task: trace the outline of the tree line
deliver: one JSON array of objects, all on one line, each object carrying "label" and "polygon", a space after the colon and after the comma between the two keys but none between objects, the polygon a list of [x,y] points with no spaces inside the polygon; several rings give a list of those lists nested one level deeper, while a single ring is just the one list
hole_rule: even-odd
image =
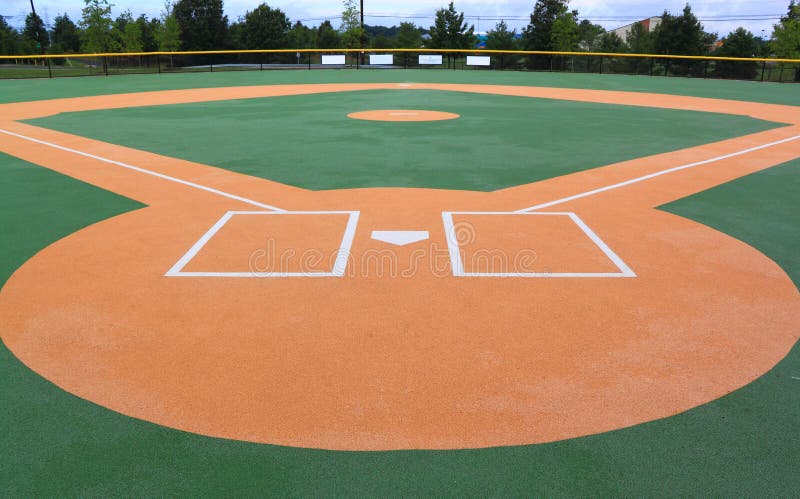
[{"label": "tree line", "polygon": [[[342,48],[425,48],[474,49],[478,40],[473,26],[465,22],[463,12],[458,12],[452,2],[436,11],[434,24],[426,29],[411,22],[401,22],[398,27],[362,26],[356,0],[344,0],[340,26],[336,30],[329,20],[310,28],[299,21],[292,23],[283,10],[262,3],[231,23],[224,13],[222,0],[167,0],[159,16],[152,19],[143,14],[136,17],[128,9],[113,19],[109,0],[85,0],[81,18],[75,22],[66,14],[57,15],[50,30],[38,15],[29,13],[21,30],[14,29],[0,16],[0,54],[129,52],[309,48],[329,49]],[[639,24],[633,25],[627,41],[588,20],[579,21],[579,11],[568,8],[568,0],[536,0],[529,24],[518,33],[501,20],[485,37],[486,48],[498,50],[577,51],[687,55],[800,58],[800,5],[791,0],[787,13],[775,27],[768,41],[740,27],[719,41],[716,34],[708,33],[687,4],[680,14],[662,13],[660,24],[651,32]]]}]

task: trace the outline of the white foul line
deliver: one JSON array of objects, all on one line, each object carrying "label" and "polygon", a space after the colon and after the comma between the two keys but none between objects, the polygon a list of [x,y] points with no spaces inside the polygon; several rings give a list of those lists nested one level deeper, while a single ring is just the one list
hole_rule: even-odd
[{"label": "white foul line", "polygon": [[55,144],[2,129],[0,129],[0,133],[2,133],[22,139],[86,157],[142,173],[150,175],[166,180],[198,189],[231,199],[276,212],[286,212],[286,210],[216,189],[199,184],[124,163]]},{"label": "white foul line", "polygon": [[518,210],[514,213],[522,213],[531,212],[574,200],[611,190],[654,178],[662,175],[711,163],[738,156],[795,140],[800,139],[800,134],[795,136],[728,154],[705,160],[663,170],[653,173],[603,187],[581,193],[553,201]]}]

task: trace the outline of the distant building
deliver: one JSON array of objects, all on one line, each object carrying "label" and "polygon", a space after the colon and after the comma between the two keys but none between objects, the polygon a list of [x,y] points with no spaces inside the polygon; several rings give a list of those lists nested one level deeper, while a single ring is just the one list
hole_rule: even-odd
[{"label": "distant building", "polygon": [[651,32],[659,25],[661,24],[662,18],[660,17],[652,17],[629,24],[609,31],[618,35],[623,41],[627,42],[632,28],[635,24],[640,24],[644,27],[646,31]]}]

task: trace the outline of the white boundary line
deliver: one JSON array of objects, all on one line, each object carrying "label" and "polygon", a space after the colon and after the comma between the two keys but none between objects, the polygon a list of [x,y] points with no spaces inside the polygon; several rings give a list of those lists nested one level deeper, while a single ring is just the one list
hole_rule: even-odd
[{"label": "white boundary line", "polygon": [[[300,277],[342,277],[345,273],[360,213],[360,211],[228,211],[181,257],[165,275],[167,277],[218,277],[251,278]],[[348,220],[333,268],[330,272],[186,272],[182,270],[202,249],[230,219],[237,215],[329,215],[332,214],[349,214]]]},{"label": "white boundary line", "polygon": [[746,154],[752,152],[800,139],[800,134],[795,136],[720,156],[667,169],[621,182],[588,191],[553,201],[525,208],[515,211],[515,213],[526,213],[550,207],[559,204],[615,189],[650,179],[670,173],[703,165]]},{"label": "white boundary line", "polygon": [[231,199],[276,212],[286,212],[286,210],[216,189],[192,182],[124,163],[77,150],[38,139],[19,134],[2,129],[0,129],[0,133],[68,152],[118,166],[138,172],[150,175],[166,180],[198,189]]},{"label": "white boundary line", "polygon": [[[612,249],[573,212],[442,212],[444,226],[453,275],[457,277],[506,277],[540,278],[557,277],[580,278],[598,277],[602,278],[635,277],[637,276]],[[501,273],[479,272],[465,272],[454,227],[453,215],[514,215],[565,216],[570,218],[586,235],[614,264],[620,272],[586,272],[582,273],[566,272],[513,272]]]}]

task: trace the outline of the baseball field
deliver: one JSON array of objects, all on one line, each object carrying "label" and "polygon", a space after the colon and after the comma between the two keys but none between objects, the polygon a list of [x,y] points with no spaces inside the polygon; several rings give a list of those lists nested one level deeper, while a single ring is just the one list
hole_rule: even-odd
[{"label": "baseball field", "polygon": [[792,496],[800,489],[800,347],[800,92],[791,84],[587,74],[417,70],[265,71],[0,81],[0,338],[0,495],[15,496],[313,495]]}]

